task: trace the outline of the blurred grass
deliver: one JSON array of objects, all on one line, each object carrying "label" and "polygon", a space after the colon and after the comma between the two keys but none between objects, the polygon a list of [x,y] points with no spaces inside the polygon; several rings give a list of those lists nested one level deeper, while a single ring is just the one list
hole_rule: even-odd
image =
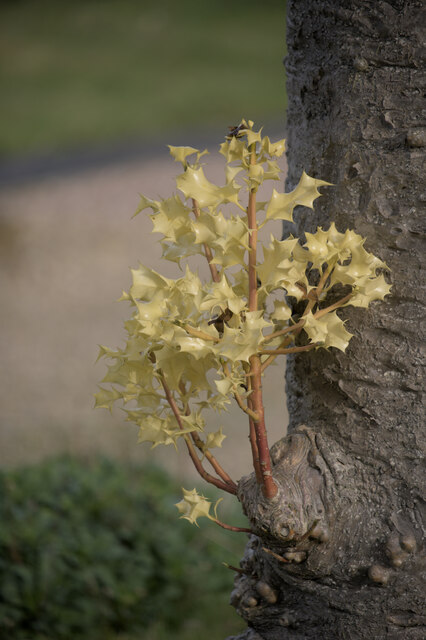
[{"label": "blurred grass", "polygon": [[0,107],[0,154],[4,156],[39,151],[49,151],[138,136],[144,137],[181,129],[231,125],[246,117],[264,122],[282,117],[285,111],[285,86],[282,59],[285,52],[285,1],[223,0],[207,3],[191,0],[103,0],[74,0],[71,4],[52,0],[10,0],[0,4],[0,84],[2,95]]}]

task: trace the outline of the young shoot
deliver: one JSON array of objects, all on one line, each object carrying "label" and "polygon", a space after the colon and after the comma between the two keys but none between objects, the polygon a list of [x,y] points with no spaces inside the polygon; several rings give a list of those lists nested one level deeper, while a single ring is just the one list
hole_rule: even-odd
[{"label": "young shoot", "polygon": [[[350,229],[340,233],[334,224],[307,235],[304,244],[291,235],[283,240],[272,238],[266,247],[258,241],[258,230],[272,220],[293,221],[293,210],[298,205],[313,208],[313,201],[321,195],[318,189],[330,184],[303,173],[296,188],[287,194],[274,190],[268,202],[257,202],[257,191],[266,180],[281,180],[281,171],[276,161],[285,151],[285,140],[274,142],[254,129],[253,121],[244,121],[232,129],[219,149],[225,160],[225,185],[217,186],[206,178],[201,160],[205,153],[191,147],[170,147],[170,153],[183,167],[175,181],[179,194],[158,201],[142,196],[136,215],[150,208],[154,232],[161,234],[163,258],[177,263],[198,254],[204,256],[209,265],[210,279],[204,283],[187,263],[184,275],[176,280],[167,278],[144,265],[132,270],[132,286],[122,297],[131,307],[131,318],[124,324],[127,336],[125,348],[114,350],[101,345],[99,354],[109,359],[108,371],[96,396],[96,406],[110,409],[117,401],[123,405],[128,419],[139,426],[139,441],[158,445],[175,445],[182,440],[197,471],[205,481],[228,493],[237,495],[237,482],[222,466],[212,450],[221,447],[225,436],[221,430],[207,433],[203,416],[206,409],[225,410],[232,398],[238,405],[247,421],[254,473],[266,499],[273,499],[277,492],[269,450],[262,395],[262,373],[279,356],[321,348],[345,351],[351,336],[337,311],[348,305],[366,308],[373,300],[382,300],[390,289],[381,272],[386,264],[365,249],[363,238]],[[184,491],[184,498],[177,506],[182,517],[195,523],[203,515],[228,529],[248,531],[222,523],[210,514],[210,503],[194,491]],[[303,332],[306,336],[301,345],[298,339]],[[298,302],[296,315],[291,306]]]}]

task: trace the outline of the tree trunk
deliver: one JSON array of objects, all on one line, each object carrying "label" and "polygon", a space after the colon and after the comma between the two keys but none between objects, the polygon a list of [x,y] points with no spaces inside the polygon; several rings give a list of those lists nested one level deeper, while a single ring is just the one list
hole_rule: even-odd
[{"label": "tree trunk", "polygon": [[392,295],[366,309],[345,309],[346,326],[354,335],[346,352],[318,350],[289,358],[286,372],[291,434],[272,448],[273,474],[280,487],[276,500],[262,500],[253,477],[242,478],[238,493],[257,535],[250,537],[231,601],[250,626],[241,639],[407,639],[426,638],[421,572],[422,524],[422,401],[421,362],[424,298],[421,282],[422,244],[422,206],[426,198],[422,181],[426,140],[425,122],[420,121],[425,75],[421,60],[422,3],[415,0],[291,0],[288,9],[288,188],[294,188],[304,168],[309,175],[334,183],[317,202],[315,214],[305,209],[295,214],[300,233],[334,221],[339,231],[350,228],[366,237],[366,248],[385,261],[391,270]]}]

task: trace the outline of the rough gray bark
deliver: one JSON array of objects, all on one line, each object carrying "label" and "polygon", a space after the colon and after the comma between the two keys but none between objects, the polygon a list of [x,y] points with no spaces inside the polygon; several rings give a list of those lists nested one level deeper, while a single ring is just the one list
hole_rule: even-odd
[{"label": "rough gray bark", "polygon": [[380,638],[410,639],[426,637],[422,556],[424,524],[422,449],[423,415],[421,365],[424,330],[424,290],[420,274],[425,252],[422,246],[425,195],[423,178],[426,138],[424,103],[425,72],[421,52],[421,33],[426,21],[418,0],[293,0],[288,7],[288,187],[293,189],[302,172],[334,183],[317,202],[316,211],[302,210],[296,215],[300,232],[335,221],[339,232],[351,227],[367,238],[366,248],[385,260],[391,270],[392,296],[365,309],[348,309],[341,313],[354,336],[346,353],[320,350],[298,355],[288,361],[287,384],[291,434],[273,447],[274,475],[280,487],[277,499],[268,503],[260,496],[253,477],[242,478],[238,492],[256,533],[249,541],[231,600],[250,627],[240,640]]}]

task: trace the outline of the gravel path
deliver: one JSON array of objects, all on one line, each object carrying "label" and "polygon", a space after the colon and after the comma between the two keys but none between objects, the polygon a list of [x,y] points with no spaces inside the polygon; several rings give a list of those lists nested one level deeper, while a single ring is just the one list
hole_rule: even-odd
[{"label": "gravel path", "polygon": [[[146,214],[130,219],[137,205],[139,192],[153,197],[170,195],[174,188],[173,178],[177,165],[165,154],[152,160],[136,161],[44,180],[19,186],[4,187],[0,193],[1,333],[2,370],[0,384],[1,421],[0,438],[0,465],[12,465],[30,462],[64,451],[85,455],[100,452],[127,460],[143,460],[150,451],[148,446],[136,446],[136,428],[123,421],[119,410],[112,416],[103,410],[92,411],[96,383],[104,376],[105,364],[94,365],[98,343],[114,346],[121,343],[123,337],[122,324],[128,310],[125,304],[114,302],[130,282],[129,268],[142,261],[170,277],[178,277],[179,271],[172,263],[161,262],[157,235],[150,236],[151,222]],[[244,417],[236,407],[228,416],[220,415],[218,423],[211,422],[212,428],[224,425],[229,441],[222,457],[225,467],[227,462],[236,478],[250,470]],[[286,416],[283,395],[283,371],[281,367],[270,367],[265,385],[267,416],[272,442],[285,432]],[[167,462],[176,473],[186,476],[189,463],[183,455],[176,456],[171,449],[158,447],[152,455],[158,460]],[[212,179],[222,179],[223,165],[220,156],[212,156],[206,173]],[[278,224],[270,230],[277,235],[281,232]]]}]

